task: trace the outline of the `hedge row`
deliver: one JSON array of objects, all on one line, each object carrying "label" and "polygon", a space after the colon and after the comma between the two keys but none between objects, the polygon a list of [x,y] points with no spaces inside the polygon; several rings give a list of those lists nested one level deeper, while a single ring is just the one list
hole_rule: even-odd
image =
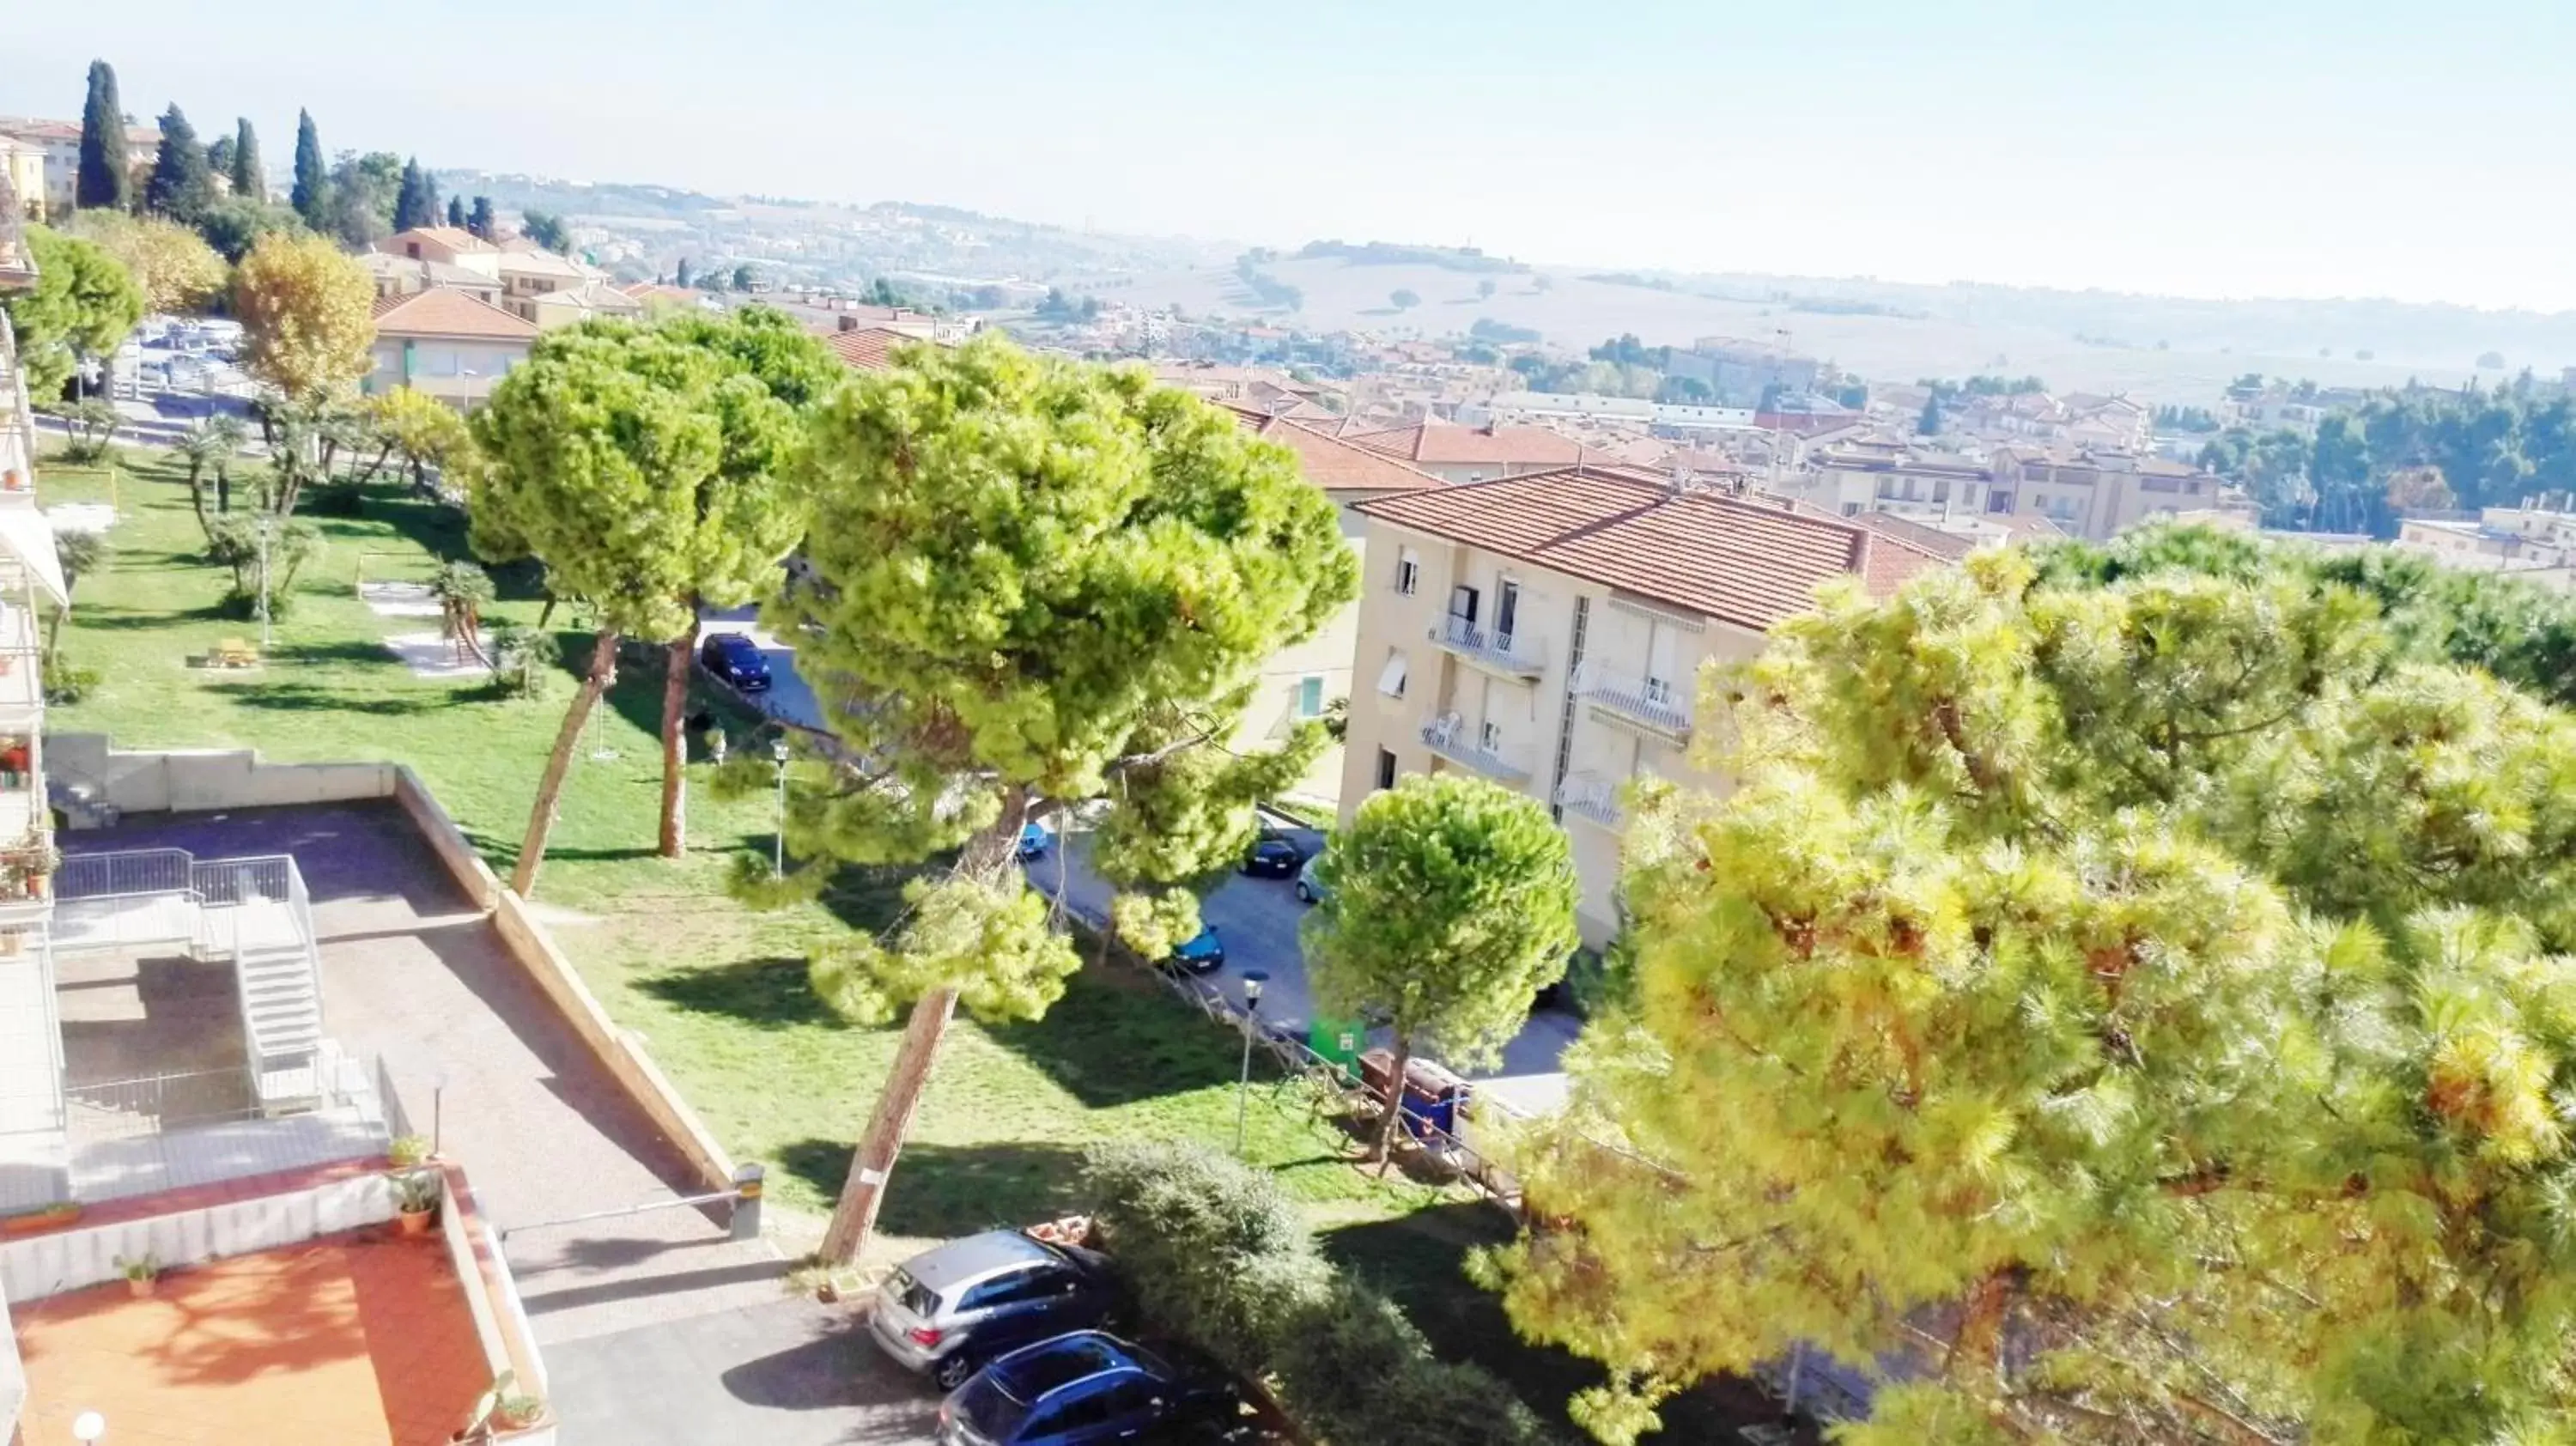
[{"label": "hedge row", "polygon": [[1442,1362],[1393,1300],[1340,1272],[1318,1252],[1294,1205],[1268,1176],[1221,1154],[1186,1144],[1142,1144],[1097,1149],[1086,1158],[1083,1184],[1105,1247],[1118,1262],[1136,1305],[1151,1325],[1207,1352],[1242,1377],[1267,1381],[1293,1423],[1325,1446],[1537,1446],[1551,1439],[1531,1412],[1492,1374],[1472,1364]]}]

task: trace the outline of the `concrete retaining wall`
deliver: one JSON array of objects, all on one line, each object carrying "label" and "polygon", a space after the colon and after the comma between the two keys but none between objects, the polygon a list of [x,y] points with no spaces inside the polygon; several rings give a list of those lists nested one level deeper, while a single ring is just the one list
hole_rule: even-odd
[{"label": "concrete retaining wall", "polygon": [[396,790],[397,765],[384,763],[277,764],[263,761],[255,750],[120,750],[107,735],[90,733],[48,733],[43,754],[49,787],[58,795],[73,783],[87,783],[100,791],[100,800],[127,812],[196,811],[331,802],[390,796]]},{"label": "concrete retaining wall", "polygon": [[[513,1278],[488,1222],[484,1220],[462,1170],[444,1162],[431,1166],[441,1172],[443,1199],[439,1227],[453,1269],[464,1290],[487,1367],[496,1383],[506,1371],[514,1377],[518,1392],[544,1400],[548,1392],[548,1378]],[[499,1434],[499,1439],[527,1446],[553,1446],[558,1431],[550,1413],[539,1426]]]},{"label": "concrete retaining wall", "polygon": [[390,1180],[382,1172],[370,1171],[301,1189],[59,1231],[0,1243],[0,1295],[21,1303],[118,1279],[123,1274],[115,1259],[154,1256],[167,1268],[277,1249],[319,1236],[390,1221],[398,1211]]},{"label": "concrete retaining wall", "polygon": [[491,910],[503,886],[448,813],[407,766],[397,766],[393,794],[455,881],[480,909]]},{"label": "concrete retaining wall", "polygon": [[500,938],[562,1013],[585,1044],[681,1152],[710,1191],[730,1189],[734,1183],[734,1163],[631,1034],[615,1026],[524,901],[507,887],[497,890],[491,920]]}]

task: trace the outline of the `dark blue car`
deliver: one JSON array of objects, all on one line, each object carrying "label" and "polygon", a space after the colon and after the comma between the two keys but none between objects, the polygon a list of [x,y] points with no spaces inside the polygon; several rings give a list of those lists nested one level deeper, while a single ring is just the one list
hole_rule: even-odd
[{"label": "dark blue car", "polygon": [[1060,1336],[998,1358],[951,1395],[941,1408],[938,1446],[1085,1446],[1113,1442],[1197,1443],[1226,1440],[1240,1424],[1240,1400],[1232,1384],[1207,1364],[1147,1350],[1094,1330]]},{"label": "dark blue car", "polygon": [[737,633],[712,633],[702,641],[701,662],[710,674],[744,692],[766,691],[772,684],[772,675],[766,658],[748,636]]}]

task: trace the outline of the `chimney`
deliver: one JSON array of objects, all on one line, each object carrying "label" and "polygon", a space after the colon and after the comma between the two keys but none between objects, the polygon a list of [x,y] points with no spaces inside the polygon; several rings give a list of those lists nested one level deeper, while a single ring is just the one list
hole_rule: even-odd
[{"label": "chimney", "polygon": [[838,332],[848,332],[857,329],[857,318],[847,313],[843,313],[836,316]]}]

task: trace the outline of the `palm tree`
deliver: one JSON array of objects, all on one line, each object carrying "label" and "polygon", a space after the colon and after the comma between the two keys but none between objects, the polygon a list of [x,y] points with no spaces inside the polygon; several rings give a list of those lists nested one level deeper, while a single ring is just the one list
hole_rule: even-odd
[{"label": "palm tree", "polygon": [[457,663],[463,663],[469,658],[487,668],[495,666],[481,644],[480,610],[494,599],[495,588],[488,574],[479,566],[466,560],[442,563],[429,583],[430,591],[442,606],[442,636],[451,643]]},{"label": "palm tree", "polygon": [[189,431],[175,448],[187,464],[187,477],[196,518],[211,540],[211,526],[206,505],[204,482],[210,472],[218,479],[218,510],[228,510],[228,468],[247,441],[247,429],[238,417],[227,414],[207,419]]},{"label": "palm tree", "polygon": [[55,543],[65,594],[63,605],[56,608],[48,622],[45,650],[48,656],[54,654],[63,617],[68,609],[70,597],[79,579],[103,566],[112,548],[102,532],[81,530],[56,532]]}]

